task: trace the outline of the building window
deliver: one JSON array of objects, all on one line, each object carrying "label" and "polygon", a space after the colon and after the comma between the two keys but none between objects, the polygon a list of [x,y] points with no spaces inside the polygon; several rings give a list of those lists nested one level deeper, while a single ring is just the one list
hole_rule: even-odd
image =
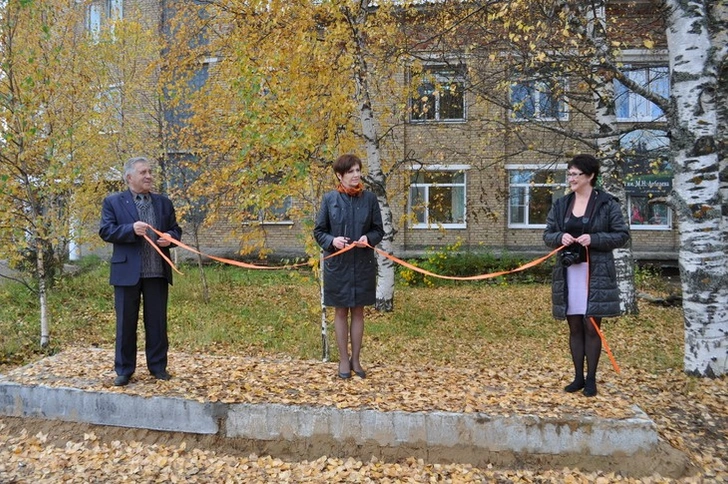
[{"label": "building window", "polygon": [[247,223],[270,224],[292,224],[291,211],[293,207],[293,196],[287,195],[282,184],[283,180],[281,175],[273,174],[268,174],[258,179],[257,184],[259,188],[256,194],[248,198],[248,203],[245,209]]},{"label": "building window", "polygon": [[93,2],[88,6],[86,22],[86,29],[94,38],[98,39],[103,26],[108,25],[113,29],[113,22],[123,19],[123,0],[99,0]]},{"label": "building window", "polygon": [[430,228],[434,227],[449,228],[466,228],[466,171],[469,167],[460,165],[454,166],[437,166],[421,166],[416,168],[411,175],[408,208],[408,212],[413,223],[412,228]]},{"label": "building window", "polygon": [[546,80],[536,80],[532,79],[518,81],[511,84],[510,93],[510,100],[512,119],[517,120],[536,120],[541,121],[564,120],[568,118],[564,97],[565,87],[563,81],[550,79]]},{"label": "building window", "polygon": [[107,18],[111,21],[117,21],[123,19],[123,0],[106,0],[106,14]]},{"label": "building window", "polygon": [[[664,113],[658,106],[645,98],[629,90],[624,84],[615,80],[615,104],[616,116],[619,121],[638,122],[664,121]],[[653,66],[651,67],[626,67],[624,71],[627,78],[650,92],[665,98],[669,97],[669,68],[665,66]]]},{"label": "building window", "polygon": [[423,70],[416,94],[410,101],[410,121],[415,122],[438,121],[463,121],[465,117],[465,98],[464,94],[465,82],[465,70],[463,66],[452,66],[443,65],[439,66],[428,66]]},{"label": "building window", "polygon": [[[165,120],[170,126],[178,128],[187,125],[188,121],[192,115],[192,109],[189,99],[180,99],[178,103],[171,103],[175,106],[167,108],[164,113]],[[199,65],[199,67],[188,81],[187,86],[192,93],[196,93],[205,86],[210,76],[210,71],[218,61],[218,58],[205,58]],[[172,95],[165,85],[164,93],[167,100],[171,99]]]},{"label": "building window", "polygon": [[667,205],[663,203],[649,203],[650,199],[648,196],[629,195],[628,200],[628,208],[630,215],[630,228],[638,230],[671,230],[671,211]]},{"label": "building window", "polygon": [[622,136],[620,140],[620,147],[625,158],[628,171],[625,175],[625,189],[628,196],[628,212],[630,216],[630,225],[632,229],[641,230],[670,230],[672,222],[672,212],[666,204],[652,201],[667,196],[672,188],[673,173],[669,161],[670,144],[667,132],[660,130],[634,130]]},{"label": "building window", "polygon": [[291,196],[286,196],[280,203],[274,204],[258,211],[258,219],[260,223],[268,224],[281,223],[291,223],[290,211],[293,205],[293,200]]},{"label": "building window", "polygon": [[101,29],[102,11],[102,6],[98,3],[92,3],[88,8],[86,22],[86,28],[89,33],[95,38],[97,38],[99,34]]},{"label": "building window", "polygon": [[547,168],[535,166],[512,165],[506,167],[509,174],[509,196],[508,223],[509,227],[545,228],[547,216],[554,201],[565,194],[565,166],[555,168],[551,166]]},{"label": "building window", "polygon": [[120,132],[123,122],[122,90],[120,86],[113,85],[107,88],[108,89],[99,95],[97,104],[94,110],[100,115],[100,134],[110,134]]}]

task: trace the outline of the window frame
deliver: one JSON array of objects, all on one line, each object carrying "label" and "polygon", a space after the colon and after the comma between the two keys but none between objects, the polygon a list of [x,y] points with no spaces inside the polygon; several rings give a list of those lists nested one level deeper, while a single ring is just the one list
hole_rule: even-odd
[{"label": "window frame", "polygon": [[106,27],[110,27],[113,35],[113,23],[123,19],[123,0],[97,0],[91,2],[88,6],[86,12],[86,19],[85,23],[86,29],[95,40],[99,40],[102,30]]},{"label": "window frame", "polygon": [[[465,93],[467,68],[465,63],[459,62],[455,65],[444,62],[426,62],[423,67],[421,73],[414,75],[410,67],[408,75],[411,83],[414,78],[418,79],[416,92],[411,95],[408,100],[408,121],[412,124],[441,123],[463,123],[467,121],[467,106]],[[462,116],[450,118],[442,117],[442,95],[436,87],[445,85],[459,84],[461,93],[460,97]],[[426,86],[431,86],[433,98],[433,118],[419,118],[415,116],[415,106],[426,104],[421,101],[425,94],[421,94],[421,90]],[[447,76],[441,74],[445,71],[453,71],[453,75]]]},{"label": "window frame", "polygon": [[[546,228],[546,224],[533,224],[529,222],[531,187],[555,187],[552,191],[552,202],[564,195],[568,186],[565,173],[568,165],[565,163],[551,164],[509,164],[505,165],[508,178],[508,188],[507,209],[506,213],[507,219],[507,227],[510,229],[542,229]],[[516,171],[525,172],[530,172],[547,171],[561,174],[563,181],[557,181],[553,183],[531,183],[533,182],[512,184],[511,181],[511,173]],[[524,222],[512,222],[512,208],[513,204],[511,202],[513,194],[512,189],[514,186],[518,188],[526,188],[524,208]]]},{"label": "window frame", "polygon": [[[440,164],[430,165],[424,165],[418,164],[413,166],[409,169],[410,175],[410,181],[408,191],[407,205],[408,227],[412,229],[431,229],[435,228],[450,229],[467,229],[467,172],[471,169],[471,165],[460,164],[444,165]],[[463,212],[462,217],[463,222],[452,223],[450,222],[444,223],[430,220],[429,213],[429,189],[433,186],[441,186],[462,187],[462,207]],[[446,172],[455,173],[462,172],[463,176],[463,183],[416,183],[412,182],[412,174],[420,171],[431,172]],[[424,205],[424,214],[425,222],[419,222],[417,217],[413,209],[413,187],[421,187],[425,188],[426,198]]]},{"label": "window frame", "polygon": [[[528,122],[532,121],[545,122],[569,121],[569,111],[565,93],[567,92],[568,82],[565,78],[558,76],[552,79],[545,79],[537,77],[531,77],[525,76],[516,79],[510,83],[509,90],[509,108],[511,121],[516,122]],[[520,116],[518,112],[522,110],[514,108],[514,87],[524,87],[528,93],[523,99],[532,99],[534,112],[532,116]],[[547,93],[551,104],[556,103],[556,110],[559,114],[557,117],[541,115],[541,105],[542,107],[541,96]],[[553,95],[554,87],[563,86],[563,93],[561,97],[555,100]],[[538,89],[538,86],[546,86],[551,80],[553,84],[547,86],[549,90],[543,89]]]},{"label": "window frame", "polygon": [[89,33],[94,39],[98,39],[101,31],[102,25],[102,5],[98,2],[94,2],[89,4],[86,12],[86,29]]},{"label": "window frame", "polygon": [[[627,194],[627,207],[629,218],[629,224],[630,230],[645,231],[671,231],[673,228],[672,223],[673,219],[671,207],[665,203],[660,203],[656,205],[665,207],[665,216],[666,220],[665,223],[659,224],[645,223],[633,223],[633,199],[645,199],[649,200],[648,196],[642,196]],[[649,206],[649,202],[644,205]]]},{"label": "window frame", "polygon": [[[614,85],[615,116],[618,122],[665,122],[667,118],[664,112],[656,104],[637,93],[632,91],[625,85],[615,78]],[[628,78],[650,92],[665,96],[670,96],[670,74],[669,65],[665,62],[635,61],[622,67],[623,71]],[[650,87],[659,78],[665,79],[665,86],[655,84],[657,90]],[[643,75],[646,83],[642,84],[629,75]],[[626,104],[627,116],[623,116],[619,113]],[[653,77],[649,74],[659,69],[664,70]],[[655,115],[653,110],[659,110],[661,114]]]},{"label": "window frame", "polygon": [[[286,195],[280,205],[258,210],[258,223],[262,225],[292,225],[294,222],[290,215],[290,212],[293,208],[293,197],[290,195]],[[265,218],[267,213],[276,214],[282,214],[283,218],[279,220]]]}]

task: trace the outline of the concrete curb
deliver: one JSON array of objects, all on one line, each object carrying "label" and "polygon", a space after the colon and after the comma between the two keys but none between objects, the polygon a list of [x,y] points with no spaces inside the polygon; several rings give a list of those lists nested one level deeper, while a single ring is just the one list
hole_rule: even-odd
[{"label": "concrete curb", "polygon": [[90,392],[72,388],[35,386],[24,386],[16,383],[0,382],[0,415],[16,417],[28,417],[103,425],[203,434],[217,434],[219,430],[216,405],[209,403],[201,403],[177,398],[159,397],[148,398],[114,393]]},{"label": "concrete curb", "polygon": [[24,417],[143,429],[219,436],[232,439],[248,439],[261,442],[272,441],[304,442],[312,437],[321,436],[343,446],[377,446],[391,448],[421,446],[440,449],[468,448],[475,452],[512,452],[520,454],[587,454],[597,456],[616,456],[655,451],[659,441],[656,424],[635,406],[636,418],[617,420],[591,417],[577,418],[545,418],[531,415],[495,416],[479,413],[381,411],[370,409],[341,409],[330,407],[272,404],[206,403],[170,397],[144,397],[107,392],[85,391],[79,389],[21,385],[16,383],[0,381],[0,416]]}]

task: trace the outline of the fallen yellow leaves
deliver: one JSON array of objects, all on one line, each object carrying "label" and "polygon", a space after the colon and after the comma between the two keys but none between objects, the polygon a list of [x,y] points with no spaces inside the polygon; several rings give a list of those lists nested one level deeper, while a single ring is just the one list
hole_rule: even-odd
[{"label": "fallen yellow leaves", "polygon": [[[518,371],[514,373],[503,372],[499,375],[474,369],[431,367],[412,367],[405,370],[396,367],[374,366],[367,368],[368,378],[343,380],[336,377],[336,364],[285,358],[277,360],[173,353],[169,354],[169,368],[174,377],[169,381],[159,381],[142,372],[137,373],[129,386],[121,388],[112,386],[114,375],[112,371],[113,354],[111,350],[79,348],[71,348],[61,353],[7,373],[6,379],[22,384],[77,388],[90,391],[118,392],[149,397],[161,395],[195,400],[201,402],[246,403],[270,403],[327,406],[339,408],[368,408],[383,411],[443,411],[500,415],[524,414],[545,417],[559,417],[574,415],[619,419],[635,417],[633,403],[610,382],[600,386],[600,395],[594,400],[564,393],[561,389],[563,384],[556,371]],[[140,352],[139,362],[145,358]]]},{"label": "fallen yellow leaves", "polygon": [[500,372],[475,368],[369,366],[367,379],[340,380],[335,376],[336,364],[286,358],[268,359],[171,353],[169,368],[175,378],[162,383],[140,371],[126,388],[113,387],[112,350],[72,348],[57,355],[9,372],[2,378],[23,384],[72,387],[93,391],[129,393],[144,396],[173,396],[211,402],[264,402],[291,405],[327,405],[342,408],[372,408],[382,410],[481,412],[493,415],[534,415],[550,419],[574,415],[620,419],[634,417],[636,404],[654,420],[663,439],[690,456],[694,471],[680,480],[656,475],[635,479],[609,472],[582,472],[577,469],[503,469],[490,465],[483,469],[461,464],[438,464],[408,457],[396,462],[324,456],[314,460],[289,461],[268,455],[251,454],[246,457],[227,452],[216,452],[215,448],[188,447],[183,436],[152,444],[136,440],[133,435],[118,441],[99,437],[98,430],[82,432],[76,436],[51,435],[52,431],[34,432],[8,427],[7,419],[0,418],[0,482],[40,483],[137,482],[231,482],[442,482],[465,483],[498,482],[611,483],[728,482],[728,379],[692,379],[678,371],[667,371],[657,375],[627,368],[619,376],[608,373],[600,377],[599,396],[593,399],[563,393],[563,369],[545,362],[536,368],[508,368]]}]

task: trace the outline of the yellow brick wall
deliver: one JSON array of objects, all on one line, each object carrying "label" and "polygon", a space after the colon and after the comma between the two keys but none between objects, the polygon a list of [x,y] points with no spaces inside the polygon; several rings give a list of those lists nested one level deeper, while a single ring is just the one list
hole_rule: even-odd
[{"label": "yellow brick wall", "polygon": [[[388,180],[388,195],[395,222],[395,253],[400,255],[415,254],[429,247],[444,247],[460,241],[464,248],[518,251],[544,251],[541,229],[511,229],[507,223],[507,174],[504,164],[564,163],[576,153],[589,151],[584,145],[559,139],[549,130],[539,130],[524,124],[511,123],[506,111],[471,95],[467,96],[467,122],[449,123],[398,124],[382,145],[383,162],[387,167],[405,158],[416,160],[423,164],[470,165],[467,175],[467,228],[442,230],[409,228],[407,223],[408,171],[393,174]],[[305,243],[311,243],[310,224],[294,221],[289,224],[264,225],[252,224],[243,228],[243,235],[258,234],[257,239],[265,249],[279,256],[303,255]],[[230,256],[240,253],[242,246],[240,238],[231,239],[228,235],[233,227],[223,222],[201,230],[202,249],[214,254]],[[656,252],[676,254],[678,243],[676,229],[665,231],[633,231],[633,250],[638,253]],[[149,0],[136,0],[152,25],[159,22],[162,2]],[[572,109],[569,115],[568,128],[583,131],[591,129],[589,121]],[[549,159],[538,153],[558,148],[563,156]],[[404,70],[397,77],[398,82],[404,82]],[[185,240],[190,242],[188,227],[182,227],[186,230]],[[569,85],[570,89],[578,89],[578,85]]]}]

